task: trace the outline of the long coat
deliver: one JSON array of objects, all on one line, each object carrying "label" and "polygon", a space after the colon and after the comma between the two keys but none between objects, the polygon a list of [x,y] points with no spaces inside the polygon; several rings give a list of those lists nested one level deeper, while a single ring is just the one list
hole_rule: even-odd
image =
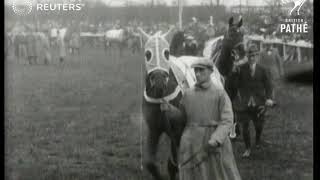
[{"label": "long coat", "polygon": [[[182,136],[180,146],[178,158],[180,169],[180,180],[241,180],[241,178],[233,154],[232,145],[228,136],[231,127],[233,123],[233,113],[231,103],[229,98],[224,90],[216,87],[212,82],[206,82],[202,88],[196,86],[186,91],[181,103],[180,111],[184,114],[187,120],[187,124]],[[214,139],[218,141],[220,145],[215,148],[211,147],[211,151],[207,151],[205,147],[207,147],[209,139]]]},{"label": "long coat", "polygon": [[234,103],[234,106],[233,106],[235,110],[240,111],[245,110],[248,106],[250,99],[254,101],[256,106],[264,105],[266,100],[268,99],[272,99],[273,93],[273,89],[272,80],[266,68],[258,64],[256,64],[255,72],[254,73],[252,77],[250,67],[248,63],[246,63],[240,67],[239,74],[238,73],[237,78],[235,81],[236,85],[235,86],[233,86],[238,88],[238,95],[235,99],[233,103]]},{"label": "long coat", "polygon": [[37,57],[38,53],[37,55],[37,41],[36,37],[33,33],[29,33],[28,35],[27,33],[26,40],[26,44],[27,56],[30,57]]},{"label": "long coat", "polygon": [[46,61],[50,62],[51,60],[50,48],[49,39],[44,33],[39,33],[41,43],[41,47],[42,55]]},{"label": "long coat", "polygon": [[59,57],[66,57],[66,49],[64,39],[62,36],[58,36],[57,42],[59,53]]}]

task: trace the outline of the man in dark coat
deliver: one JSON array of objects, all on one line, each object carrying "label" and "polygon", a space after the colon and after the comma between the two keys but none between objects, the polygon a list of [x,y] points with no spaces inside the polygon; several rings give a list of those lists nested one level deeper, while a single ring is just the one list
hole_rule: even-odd
[{"label": "man in dark coat", "polygon": [[187,36],[186,39],[185,48],[184,46],[185,55],[194,56],[198,55],[197,54],[197,46],[193,37],[191,36]]},{"label": "man in dark coat", "polygon": [[253,121],[256,133],[256,147],[259,148],[261,144],[261,136],[263,128],[264,122],[264,115],[266,106],[272,106],[274,103],[272,99],[272,93],[273,89],[270,74],[265,68],[257,63],[259,61],[260,57],[259,51],[256,45],[251,45],[248,49],[248,62],[242,65],[239,71],[237,81],[236,80],[238,91],[238,96],[235,100],[234,104],[234,108],[237,113],[239,121],[242,125],[243,138],[245,143],[246,149],[244,153],[243,152],[243,157],[249,157],[251,153],[251,148],[249,126],[250,120]]}]

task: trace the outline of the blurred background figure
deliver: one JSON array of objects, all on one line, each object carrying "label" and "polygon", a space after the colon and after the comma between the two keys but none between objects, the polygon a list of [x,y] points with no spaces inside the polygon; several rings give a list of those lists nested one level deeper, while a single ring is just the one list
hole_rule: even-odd
[{"label": "blurred background figure", "polygon": [[60,32],[58,29],[57,34],[57,44],[59,56],[59,62],[62,63],[64,62],[66,55],[66,49],[65,45],[64,38],[61,34],[60,36]]},{"label": "blurred background figure", "polygon": [[283,63],[283,59],[281,57],[277,48],[276,49],[272,43],[270,43],[267,42],[263,44],[263,48],[261,54],[261,59],[259,63],[270,71],[271,76],[273,80],[276,80],[280,78],[284,75]]},{"label": "blurred background figure", "polygon": [[30,65],[35,64],[37,64],[38,52],[37,47],[37,40],[35,31],[33,27],[29,27],[28,32],[27,30],[26,40],[26,44],[27,56],[28,62]]}]

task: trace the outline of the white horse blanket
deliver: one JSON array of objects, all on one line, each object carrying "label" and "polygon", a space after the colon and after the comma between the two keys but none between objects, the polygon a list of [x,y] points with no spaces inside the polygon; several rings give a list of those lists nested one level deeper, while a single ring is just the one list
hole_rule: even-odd
[{"label": "white horse blanket", "polygon": [[[190,56],[182,56],[178,57],[170,56],[170,65],[180,86],[184,87],[181,89],[184,89],[192,87],[196,84],[196,79],[194,71],[191,67],[191,65],[200,57]],[[214,85],[215,85],[219,88],[223,89],[224,87],[224,80],[222,76],[220,74],[217,68],[214,65],[214,70],[212,74],[211,75],[211,79]]]},{"label": "white horse blanket", "polygon": [[225,36],[218,36],[220,37],[213,38],[209,40],[205,43],[205,47],[203,51],[203,56],[206,57],[210,58],[211,60],[212,53],[217,47],[218,41],[222,41],[224,37]]}]

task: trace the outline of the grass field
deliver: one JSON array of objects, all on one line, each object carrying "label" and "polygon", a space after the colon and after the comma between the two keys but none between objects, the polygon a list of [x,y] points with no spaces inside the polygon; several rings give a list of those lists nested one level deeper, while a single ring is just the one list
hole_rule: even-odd
[{"label": "grass field", "polygon": [[[91,48],[82,51],[80,56],[68,57],[64,64],[59,64],[56,59],[49,65],[27,65],[10,58],[6,63],[5,90],[5,129],[6,137],[5,165],[6,179],[11,180],[140,180],[149,180],[150,176],[141,168],[140,162],[144,152],[140,146],[145,139],[145,127],[142,123],[140,110],[143,74],[141,70],[144,61],[142,54],[133,55],[127,52],[118,60],[104,53],[101,48]],[[271,110],[267,119],[263,138],[270,143],[261,150],[254,150],[251,159],[242,159],[240,156],[244,149],[243,141],[234,142],[233,147],[237,162],[243,180],[313,180],[313,92],[312,87],[306,87],[277,83],[276,90],[276,96],[280,106]],[[168,143],[164,137],[160,145],[159,159],[161,170],[164,171],[168,152]]]}]

